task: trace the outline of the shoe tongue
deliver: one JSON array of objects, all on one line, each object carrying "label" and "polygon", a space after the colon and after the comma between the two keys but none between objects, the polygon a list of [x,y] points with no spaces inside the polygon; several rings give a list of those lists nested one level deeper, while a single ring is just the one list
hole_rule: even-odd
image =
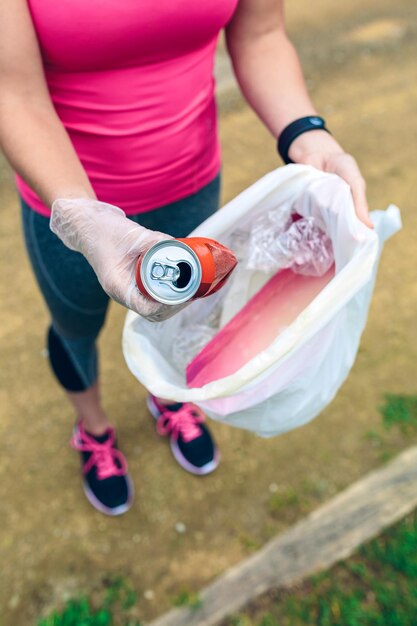
[{"label": "shoe tongue", "polygon": [[165,408],[170,411],[174,412],[179,410],[184,405],[181,403],[173,403],[175,404],[164,405],[164,409]]},{"label": "shoe tongue", "polygon": [[87,431],[86,431],[88,435],[101,444],[105,442],[106,442],[110,435],[110,433],[111,432],[107,431],[101,435],[95,435]]}]

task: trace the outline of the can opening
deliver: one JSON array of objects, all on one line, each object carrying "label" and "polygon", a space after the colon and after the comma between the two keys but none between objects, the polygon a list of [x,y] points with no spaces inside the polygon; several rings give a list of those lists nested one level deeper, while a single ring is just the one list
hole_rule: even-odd
[{"label": "can opening", "polygon": [[192,275],[192,268],[190,264],[184,261],[181,261],[177,263],[178,270],[179,268],[180,273],[179,277],[172,283],[175,287],[181,289],[186,287],[189,283],[191,279]]}]

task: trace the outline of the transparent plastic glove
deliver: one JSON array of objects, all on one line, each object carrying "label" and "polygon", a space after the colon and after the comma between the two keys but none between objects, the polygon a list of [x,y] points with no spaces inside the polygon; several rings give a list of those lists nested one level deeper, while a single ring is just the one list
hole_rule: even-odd
[{"label": "transparent plastic glove", "polygon": [[137,288],[135,278],[135,270],[138,257],[156,243],[162,240],[173,239],[168,235],[147,229],[136,224],[127,218],[122,210],[115,206],[92,199],[82,198],[78,199],[58,199],[53,202],[50,224],[50,228],[63,242],[67,247],[82,254],[93,268],[104,291],[114,300],[151,321],[162,321],[172,316],[186,305],[175,306],[158,303],[142,295]]}]

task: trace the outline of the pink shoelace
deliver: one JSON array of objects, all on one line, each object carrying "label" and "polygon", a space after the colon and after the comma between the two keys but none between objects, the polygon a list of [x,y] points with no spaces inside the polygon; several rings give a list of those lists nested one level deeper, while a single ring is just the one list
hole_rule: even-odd
[{"label": "pink shoelace", "polygon": [[189,442],[200,436],[202,432],[198,424],[205,422],[205,417],[198,407],[190,403],[184,403],[181,408],[175,411],[170,411],[158,402],[158,408],[162,411],[157,421],[157,432],[162,435],[171,435],[177,440],[180,434],[185,442]]},{"label": "pink shoelace", "polygon": [[76,451],[91,453],[88,461],[84,464],[83,469],[84,474],[87,474],[94,465],[97,469],[97,479],[102,480],[115,476],[123,476],[127,474],[127,463],[125,457],[117,448],[113,447],[115,442],[115,431],[111,428],[108,429],[109,435],[104,443],[100,443],[86,433],[81,423],[79,423],[76,431],[71,440],[71,445]]}]

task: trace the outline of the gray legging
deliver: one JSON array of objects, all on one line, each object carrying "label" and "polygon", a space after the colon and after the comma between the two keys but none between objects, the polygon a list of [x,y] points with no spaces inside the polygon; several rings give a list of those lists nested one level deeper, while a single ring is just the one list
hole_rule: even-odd
[{"label": "gray legging", "polygon": [[[82,391],[88,389],[97,380],[98,372],[96,340],[104,323],[109,302],[109,298],[100,285],[92,268],[81,254],[68,249],[49,229],[49,219],[33,211],[25,202],[21,199],[24,235],[29,256],[36,278],[51,315],[51,325],[48,332],[48,342],[49,356],[52,368],[62,386],[69,391]],[[128,216],[135,222],[147,228],[160,231],[176,237],[185,237],[198,225],[219,208],[220,176],[217,176],[214,180],[198,192],[181,200],[149,212]]]}]

